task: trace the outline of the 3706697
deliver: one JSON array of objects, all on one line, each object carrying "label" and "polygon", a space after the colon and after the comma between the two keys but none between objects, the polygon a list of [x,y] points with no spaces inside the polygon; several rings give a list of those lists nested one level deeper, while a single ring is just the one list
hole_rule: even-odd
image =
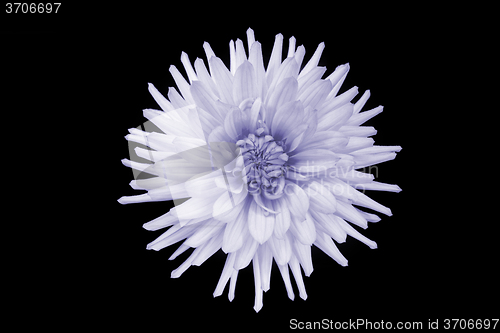
[{"label": "3706697", "polygon": [[34,14],[38,13],[39,14],[43,14],[58,13],[61,3],[6,3],[6,14]]}]

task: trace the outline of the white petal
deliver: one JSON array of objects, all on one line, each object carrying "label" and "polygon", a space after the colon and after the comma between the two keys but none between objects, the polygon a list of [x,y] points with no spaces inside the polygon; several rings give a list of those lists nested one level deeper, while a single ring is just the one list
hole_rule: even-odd
[{"label": "white petal", "polygon": [[343,153],[350,153],[357,150],[367,148],[372,146],[374,142],[374,138],[358,137],[350,137],[348,142],[346,146],[345,147],[338,150],[338,152]]},{"label": "white petal", "polygon": [[186,81],[182,75],[174,65],[171,65],[169,69],[170,72],[175,82],[183,97],[186,101],[189,104],[193,104],[195,103],[191,96],[189,83]]},{"label": "white petal", "polygon": [[212,93],[218,98],[219,98],[218,91],[216,87],[215,83],[213,79],[210,75],[202,59],[198,58],[195,61],[194,65],[197,75],[199,81],[205,86],[209,88],[211,93]]},{"label": "white petal", "polygon": [[212,212],[214,203],[218,198],[218,196],[214,197],[202,197],[198,198],[196,197],[192,198],[173,208],[172,209],[172,213],[178,217],[180,221],[184,220],[188,220],[200,217],[212,217]]},{"label": "white petal", "polygon": [[158,104],[165,112],[174,110],[174,108],[168,100],[155,88],[153,84],[149,83],[148,84],[148,89],[151,94],[155,100]]},{"label": "white petal", "polygon": [[314,244],[338,263],[342,266],[347,266],[348,264],[347,260],[341,253],[335,245],[331,238],[323,232],[319,231],[318,230],[318,234],[316,238],[316,242]]},{"label": "white petal", "polygon": [[201,108],[209,113],[213,116],[220,121],[222,121],[222,118],[217,109],[215,105],[215,100],[218,98],[212,93],[199,81],[194,81],[190,88],[192,96],[197,106]]},{"label": "white petal", "polygon": [[235,289],[238,273],[240,271],[233,269],[233,271],[231,275],[230,284],[228,295],[228,298],[231,303],[234,298],[235,294]]},{"label": "white petal", "polygon": [[308,73],[307,74],[303,76],[299,75],[298,82],[298,94],[300,95],[314,82],[321,79],[326,70],[326,67],[316,67]]},{"label": "white petal", "polygon": [[137,203],[150,202],[154,201],[151,197],[147,196],[149,195],[145,193],[143,194],[131,196],[123,196],[117,200],[120,204],[124,205],[126,204]]},{"label": "white petal", "polygon": [[367,245],[372,249],[378,248],[376,242],[372,241],[361,234],[351,226],[343,220],[339,220],[339,223],[344,230],[351,236],[357,239]]},{"label": "white petal", "polygon": [[368,126],[343,126],[339,129],[339,133],[340,132],[347,136],[362,137],[366,137],[375,135],[377,132],[374,127]]},{"label": "white petal", "polygon": [[161,177],[153,177],[151,178],[134,180],[130,182],[130,186],[135,189],[148,189],[146,190],[158,188],[165,186],[169,185],[168,184],[166,179]]},{"label": "white petal", "polygon": [[236,42],[236,72],[238,69],[247,59],[243,43],[240,39],[237,39]]},{"label": "white petal", "polygon": [[401,189],[398,185],[382,183],[374,181],[370,183],[357,184],[354,186],[356,189],[365,190],[373,190],[384,191],[395,192],[399,192],[402,190]]},{"label": "white petal", "polygon": [[354,114],[356,114],[360,112],[360,111],[366,103],[370,96],[370,90],[366,90],[365,92],[355,104],[354,109]]},{"label": "white petal", "polygon": [[[333,96],[329,95],[327,99],[323,104],[319,110],[319,118],[323,117],[331,112],[337,112],[336,110],[345,105],[350,103],[350,102],[358,93],[358,87],[354,86],[340,95],[338,96]],[[352,111],[350,115],[354,114]],[[354,104],[353,109],[354,111]]]},{"label": "white petal", "polygon": [[383,111],[383,106],[379,106],[371,110],[362,112],[354,115],[348,120],[346,124],[355,126],[356,125],[360,125]]},{"label": "white petal", "polygon": [[224,222],[228,222],[229,219],[238,211],[242,209],[242,205],[248,195],[248,191],[244,190],[239,193],[233,193],[228,191],[224,191],[218,199],[214,202],[212,213],[213,217]]},{"label": "white petal", "polygon": [[384,206],[367,196],[363,193],[358,191],[354,192],[356,193],[354,200],[354,204],[374,210],[384,214],[388,216],[392,216],[392,212],[391,211],[388,207]]},{"label": "white petal", "polygon": [[144,224],[143,227],[144,228],[148,230],[153,231],[170,226],[176,223],[178,223],[178,218],[170,213],[171,212],[167,212],[167,213],[151,221]]},{"label": "white petal", "polygon": [[252,46],[255,41],[255,37],[254,32],[251,28],[248,28],[246,32],[247,36],[248,50],[251,50]]},{"label": "white petal", "polygon": [[275,236],[270,237],[267,243],[270,250],[275,260],[278,265],[285,265],[289,262],[292,252],[292,247],[290,239],[287,232],[281,240]]},{"label": "white petal", "polygon": [[227,282],[231,276],[233,272],[233,266],[235,261],[235,257],[236,257],[235,253],[229,253],[227,256],[225,264],[219,280],[215,290],[212,297],[216,297],[221,295]]},{"label": "white petal", "polygon": [[278,265],[280,272],[284,281],[288,296],[291,300],[294,300],[294,294],[290,279],[288,265]]},{"label": "white petal", "polygon": [[335,196],[331,193],[329,189],[318,182],[314,181],[307,186],[305,191],[309,197],[310,206],[311,210],[322,213],[327,214],[336,212],[336,201]]},{"label": "white petal", "polygon": [[337,202],[337,210],[334,214],[351,222],[352,223],[357,225],[364,229],[368,227],[366,219],[357,212],[351,204],[347,204],[339,200]]},{"label": "white petal", "polygon": [[222,250],[226,253],[235,252],[241,248],[244,242],[244,238],[247,233],[247,225],[248,209],[242,209],[234,221],[227,223],[224,233],[223,240]]},{"label": "white petal", "polygon": [[316,67],[318,63],[325,46],[324,42],[321,42],[318,46],[315,52],[309,61],[303,69],[300,74],[300,76],[304,76]]},{"label": "white petal", "polygon": [[266,99],[267,89],[267,84],[266,75],[263,62],[263,58],[261,48],[261,44],[258,42],[254,42],[250,50],[249,58],[249,62],[253,65],[256,75],[256,87],[257,95],[262,99]]},{"label": "white petal", "polygon": [[292,35],[289,40],[289,47],[287,57],[293,57],[295,52],[296,39]]},{"label": "white petal", "polygon": [[336,242],[341,243],[345,242],[347,234],[335,221],[337,218],[341,219],[333,214],[325,214],[317,212],[311,211],[311,215],[316,223],[317,230],[321,230],[334,239]]},{"label": "white petal", "polygon": [[215,236],[213,237],[201,247],[197,248],[195,251],[199,251],[198,255],[196,257],[192,263],[192,265],[194,265],[199,266],[215,253],[220,249],[222,245],[222,241],[223,233],[221,232]]},{"label": "white petal", "polygon": [[209,43],[208,42],[204,42],[203,47],[205,51],[207,59],[207,61],[209,61],[211,57],[215,57],[215,55]]},{"label": "white petal", "polygon": [[191,266],[192,262],[196,257],[198,253],[196,251],[192,251],[194,252],[176,269],[171,272],[171,278],[177,278],[181,276],[183,272],[184,272]]},{"label": "white petal", "polygon": [[329,79],[332,83],[333,87],[331,93],[330,91],[329,97],[336,96],[336,95],[345,79],[348,73],[350,66],[349,68],[349,63],[346,63],[346,64],[338,66],[334,71],[333,73],[329,75],[326,79]]},{"label": "white petal", "polygon": [[236,71],[237,66],[236,63],[236,54],[235,45],[233,40],[230,40],[229,46],[230,50],[230,71],[232,75],[234,75]]},{"label": "white petal", "polygon": [[299,290],[299,294],[302,299],[305,300],[307,299],[307,295],[300,268],[298,260],[295,256],[292,256],[289,263],[290,269],[291,269],[295,279],[295,281]]},{"label": "white petal", "polygon": [[379,217],[375,214],[365,212],[360,210],[356,208],[356,209],[360,215],[361,215],[369,222],[378,222],[382,219]]},{"label": "white petal", "polygon": [[348,138],[339,132],[329,131],[320,131],[315,133],[311,136],[309,138],[305,138],[306,142],[302,142],[295,152],[300,152],[313,149],[326,149],[330,150],[334,152],[345,147],[348,142]]},{"label": "white petal", "polygon": [[288,207],[292,216],[301,221],[306,220],[306,214],[309,208],[309,199],[307,195],[301,187],[292,182],[287,180],[284,190],[285,196],[284,196],[288,204]]},{"label": "white petal", "polygon": [[297,80],[297,75],[300,68],[294,58],[287,58],[280,66],[274,75],[273,79],[269,85],[269,93],[273,92],[278,85],[285,79],[291,77]]},{"label": "white petal", "polygon": [[194,248],[198,247],[206,242],[217,234],[224,231],[226,224],[220,221],[213,219],[211,219],[204,222],[196,225],[196,232],[185,241],[183,244]]},{"label": "white petal", "polygon": [[302,94],[298,96],[298,99],[302,100],[304,107],[311,106],[312,109],[320,108],[323,104],[332,88],[331,82],[328,80],[317,80],[304,90]]},{"label": "white petal", "polygon": [[215,57],[211,57],[209,61],[211,69],[212,77],[214,78],[217,85],[222,102],[234,105],[233,96],[233,76],[228,70],[220,59]]},{"label": "white petal", "polygon": [[258,253],[260,265],[261,281],[262,290],[265,292],[269,290],[270,286],[271,271],[273,258],[272,253],[267,242],[260,246],[257,252]]},{"label": "white petal", "polygon": [[300,69],[300,67],[303,61],[305,53],[305,49],[303,45],[300,45],[297,49],[294,55],[294,57]]},{"label": "white petal", "polygon": [[264,212],[261,207],[259,207],[255,201],[252,202],[249,209],[248,216],[248,225],[249,231],[252,236],[255,240],[261,244],[267,241],[274,231],[275,215],[273,214],[264,215]]},{"label": "white petal", "polygon": [[183,244],[181,244],[177,250],[167,259],[169,260],[173,260],[181,254],[185,252],[187,250],[192,248]]},{"label": "white petal", "polygon": [[[272,122],[268,122],[272,124],[271,131],[272,135],[278,139],[282,139],[288,136],[293,130],[297,128],[297,125],[303,123],[304,115],[305,115],[303,106],[301,101],[289,101],[280,106],[275,113]],[[284,87],[282,87],[284,91],[296,91],[296,80],[292,78],[285,80],[279,85]],[[286,96],[290,96],[287,92]],[[273,108],[276,105],[272,105]]]},{"label": "white petal", "polygon": [[148,250],[152,249],[158,251],[162,249],[180,241],[190,236],[194,233],[196,229],[191,227],[181,227],[179,223],[170,228],[163,234],[155,240],[147,245]]},{"label": "white petal", "polygon": [[365,155],[355,156],[355,164],[354,168],[357,169],[363,168],[369,166],[381,163],[391,160],[395,159],[396,155],[396,153],[392,152],[388,153],[384,153]]},{"label": "white petal", "polygon": [[318,122],[318,131],[337,130],[347,123],[352,114],[353,110],[353,104],[349,103],[334,110],[324,114],[325,115],[319,117]]},{"label": "white petal", "polygon": [[275,218],[275,223],[274,234],[278,239],[282,239],[289,228],[290,224],[290,211],[287,206],[287,203],[283,199],[273,200],[273,209],[278,212]]},{"label": "white petal", "polygon": [[270,128],[276,128],[280,125],[273,125],[274,119],[276,116],[278,110],[282,110],[281,112],[282,114],[281,119],[283,116],[287,117],[294,116],[294,118],[304,116],[299,113],[296,116],[292,108],[285,107],[288,105],[289,107],[291,102],[296,107],[303,108],[302,102],[296,101],[297,93],[297,89],[298,85],[296,79],[292,77],[290,77],[281,81],[276,88],[272,93],[268,94],[268,99],[266,102],[266,122]]},{"label": "white petal", "polygon": [[281,64],[282,58],[282,53],[283,35],[281,34],[277,34],[275,38],[275,42],[272,50],[266,73],[267,82],[270,84],[272,81],[274,76],[278,69]]},{"label": "white petal", "polygon": [[254,311],[259,312],[263,305],[263,301],[262,300],[263,296],[263,292],[261,284],[261,279],[260,266],[259,257],[257,253],[254,257],[253,262],[254,281],[255,285],[255,296]]},{"label": "white petal", "polygon": [[250,234],[248,230],[244,237],[244,242],[242,246],[238,251],[232,253],[236,253],[236,258],[234,264],[234,269],[240,270],[248,266],[250,262],[254,256],[259,244]]},{"label": "white petal", "polygon": [[308,212],[307,214],[307,218],[302,221],[297,220],[292,215],[290,226],[290,230],[293,236],[300,242],[305,245],[310,245],[314,243],[316,236],[316,229],[314,225],[314,221]]},{"label": "white petal", "polygon": [[235,75],[233,85],[233,98],[234,102],[238,105],[244,100],[249,98],[253,98],[257,97],[257,85],[255,71],[251,63],[245,60],[238,68]]},{"label": "white petal", "polygon": [[306,276],[310,276],[310,275],[313,271],[313,267],[311,253],[311,246],[309,245],[305,245],[300,242],[296,239],[294,239],[292,243],[292,249],[293,253],[297,258],[303,269]]},{"label": "white petal", "polygon": [[189,59],[188,55],[184,52],[182,52],[181,55],[181,61],[186,71],[188,78],[190,82],[191,83],[196,80],[198,80],[198,78],[189,60]]},{"label": "white petal", "polygon": [[403,148],[400,146],[373,146],[371,147],[362,149],[351,152],[350,154],[354,155],[373,154],[383,153],[390,152],[398,152]]}]

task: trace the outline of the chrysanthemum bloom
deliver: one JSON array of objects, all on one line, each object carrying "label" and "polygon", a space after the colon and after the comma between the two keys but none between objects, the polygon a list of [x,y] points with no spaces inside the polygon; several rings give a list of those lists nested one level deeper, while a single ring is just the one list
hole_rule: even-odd
[{"label": "chrysanthemum bloom", "polygon": [[313,270],[310,246],[315,245],[344,267],[348,262],[333,242],[342,243],[348,234],[374,249],[377,244],[360,234],[350,223],[366,229],[367,223],[381,220],[377,215],[362,211],[357,207],[365,207],[390,216],[391,210],[364,195],[364,190],[401,191],[398,186],[374,181],[374,175],[357,170],[395,158],[401,146],[375,146],[372,137],[377,132],[373,127],[359,126],[382,111],[382,106],[360,113],[370,94],[367,90],[355,104],[350,102],[357,93],[357,86],[337,96],[349,69],[349,64],[339,66],[323,80],[326,68],[317,66],[324,47],[322,42],[301,71],[305,50],[303,46],[295,47],[295,37],[290,37],[287,58],[282,62],[283,35],[277,34],[267,69],[264,65],[260,43],[255,40],[253,31],[248,29],[248,57],[242,40],[230,41],[230,69],[216,56],[208,43],[203,44],[209,66],[207,70],[202,59],[196,59],[193,69],[186,53],[182,53],[181,60],[188,77],[187,82],[174,65],[169,68],[181,94],[171,87],[167,100],[151,83],[148,89],[163,111],[144,109],[144,116],[164,133],[130,129],[127,140],[143,144],[152,149],[136,148],[137,156],[150,160],[151,164],[122,160],[125,165],[154,176],[132,181],[131,187],[149,191],[139,195],[119,198],[121,204],[152,201],[184,199],[167,213],[143,225],[149,230],[171,227],[146,248],[159,250],[185,239],[171,259],[191,248],[195,249],[186,261],[173,271],[171,276],[177,278],[192,265],[199,265],[221,248],[228,255],[213,296],[219,296],[230,279],[229,300],[233,300],[238,272],[252,262],[255,285],[255,311],[261,310],[263,293],[270,288],[270,277],[273,258],[279,268],[290,300],[294,298],[289,273],[290,267],[302,299],[307,298],[300,267],[308,277]]}]

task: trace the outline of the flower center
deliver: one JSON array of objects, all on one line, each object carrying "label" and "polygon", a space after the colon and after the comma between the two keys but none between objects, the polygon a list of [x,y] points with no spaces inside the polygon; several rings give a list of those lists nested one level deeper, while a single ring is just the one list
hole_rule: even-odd
[{"label": "flower center", "polygon": [[265,198],[272,200],[281,198],[285,184],[285,177],[288,170],[288,156],[284,151],[285,143],[280,141],[276,141],[272,136],[267,134],[264,128],[259,128],[254,133],[249,134],[245,139],[239,140],[236,144],[240,147],[244,160],[249,194],[258,195],[262,193]]}]

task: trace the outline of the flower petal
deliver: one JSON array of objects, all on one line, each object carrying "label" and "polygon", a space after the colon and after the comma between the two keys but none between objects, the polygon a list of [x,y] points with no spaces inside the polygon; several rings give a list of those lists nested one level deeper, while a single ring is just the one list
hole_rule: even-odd
[{"label": "flower petal", "polygon": [[283,35],[278,33],[275,37],[275,41],[271,54],[266,73],[266,78],[269,85],[272,81],[275,74],[279,68],[280,64],[281,66],[282,53]]},{"label": "flower petal", "polygon": [[352,114],[353,110],[353,104],[349,103],[338,108],[323,115],[318,117],[318,131],[325,131],[330,130],[332,131],[337,130],[347,123]]},{"label": "flower petal", "polygon": [[164,233],[155,240],[147,245],[147,249],[150,250],[152,249],[158,251],[162,249],[178,242],[190,236],[195,232],[195,228],[189,227],[181,227],[179,223],[170,228]]},{"label": "flower petal", "polygon": [[352,223],[357,225],[364,229],[368,227],[366,219],[358,213],[352,205],[339,200],[337,202],[337,210],[335,214],[343,219],[347,220]]},{"label": "flower petal", "polygon": [[210,66],[212,75],[213,79],[214,78],[218,88],[220,97],[222,102],[234,105],[233,96],[233,76],[225,66],[222,61],[222,60],[216,57],[211,57],[209,61]]},{"label": "flower petal", "polygon": [[254,42],[250,50],[249,58],[249,62],[252,64],[255,71],[255,77],[257,96],[260,96],[261,99],[265,99],[267,92],[267,86],[266,73],[264,67],[261,46],[260,42]]},{"label": "flower petal", "polygon": [[288,297],[292,300],[294,300],[294,294],[290,279],[288,265],[278,265],[278,267],[282,276],[287,292]]},{"label": "flower petal", "polygon": [[226,224],[220,221],[214,219],[210,219],[205,222],[198,224],[196,228],[196,232],[185,241],[184,244],[185,245],[195,248],[203,244],[217,234],[224,231]]},{"label": "flower petal", "polygon": [[245,60],[238,68],[234,77],[233,86],[233,99],[237,106],[244,100],[248,98],[253,98],[257,97],[257,86],[255,70],[250,62]]},{"label": "flower petal", "polygon": [[324,42],[321,42],[318,46],[315,52],[304,68],[302,70],[300,74],[300,76],[304,76],[312,70],[317,66],[322,53],[325,47],[325,46]]},{"label": "flower petal", "polygon": [[348,266],[348,261],[341,253],[336,246],[333,241],[329,236],[322,232],[318,231],[315,243],[313,244],[315,245],[342,266]]},{"label": "flower petal", "polygon": [[283,239],[290,225],[290,211],[286,202],[282,199],[277,200],[273,200],[273,209],[278,212],[275,217],[275,221],[274,234],[278,239]]},{"label": "flower petal", "polygon": [[229,253],[227,256],[224,267],[217,285],[212,297],[216,297],[221,295],[227,283],[233,272],[233,266],[236,258],[236,254],[234,253]]},{"label": "flower petal", "polygon": [[309,245],[305,245],[300,242],[296,239],[294,239],[292,243],[292,247],[293,255],[295,255],[299,261],[303,269],[306,276],[310,276],[310,275],[313,271],[313,267],[311,253],[311,246]]},{"label": "flower petal", "polygon": [[234,264],[234,269],[240,270],[248,266],[254,256],[256,251],[258,248],[259,244],[250,234],[247,227],[245,229],[246,233],[244,236],[244,241],[242,247],[237,251],[232,253],[236,253],[236,258]]},{"label": "flower petal", "polygon": [[307,186],[305,191],[309,198],[310,206],[310,210],[326,214],[333,213],[336,211],[336,201],[335,196],[331,193],[329,189],[318,182],[314,181]]},{"label": "flower petal", "polygon": [[148,89],[150,93],[153,97],[157,103],[165,112],[174,110],[175,109],[167,99],[155,88],[153,84],[149,83],[148,84]]},{"label": "flower petal", "polygon": [[198,58],[195,61],[194,65],[198,79],[204,86],[209,88],[211,93],[215,95],[218,99],[219,97],[217,88],[213,79],[210,75],[202,59]]},{"label": "flower petal", "polygon": [[297,219],[292,216],[290,226],[290,230],[293,236],[300,242],[305,245],[309,245],[313,244],[316,238],[316,229],[314,225],[314,221],[308,212],[305,220],[301,221]]},{"label": "flower petal", "polygon": [[259,257],[262,290],[265,292],[269,290],[270,286],[271,269],[272,267],[273,256],[267,242],[260,246],[257,252]]},{"label": "flower petal", "polygon": [[346,231],[346,233],[362,242],[367,245],[372,249],[378,248],[376,242],[372,241],[361,234],[346,222],[344,220],[340,219],[339,218],[338,222],[341,227]]},{"label": "flower petal", "polygon": [[256,253],[253,259],[253,270],[254,276],[255,292],[255,296],[254,311],[259,312],[263,305],[263,301],[262,300],[263,296],[263,292],[261,282],[260,262],[259,258],[258,253]]},{"label": "flower petal", "polygon": [[224,232],[222,250],[226,253],[234,252],[240,249],[244,242],[244,237],[246,233],[247,224],[248,208],[246,208],[241,210],[236,219],[232,222],[228,222],[226,228]]},{"label": "flower petal", "polygon": [[358,88],[359,87],[355,86],[338,96],[329,96],[323,104],[319,110],[319,116],[322,117],[345,105],[350,103],[350,102],[358,93]]},{"label": "flower petal", "polygon": [[221,122],[222,122],[222,118],[217,109],[215,105],[215,100],[218,98],[206,88],[202,82],[198,81],[194,81],[190,86],[192,96],[197,106],[201,108],[209,113]]},{"label": "flower petal", "polygon": [[291,181],[287,180],[284,190],[285,195],[284,197],[286,200],[292,217],[301,221],[306,220],[306,214],[309,208],[309,199],[307,195],[302,188],[297,185]]},{"label": "flower petal", "polygon": [[291,102],[295,102],[297,95],[298,84],[296,79],[292,77],[288,77],[280,82],[274,91],[268,94],[268,99],[266,103],[266,122],[271,129],[273,126],[273,121],[276,116],[277,110],[282,109],[282,113],[286,113],[287,116],[294,115],[293,110],[283,110],[282,106],[287,105]]},{"label": "flower petal", "polygon": [[294,276],[295,281],[299,290],[299,294],[302,299],[305,300],[307,299],[307,294],[305,288],[298,260],[295,256],[292,256],[289,263],[290,269],[291,269]]},{"label": "flower petal", "polygon": [[285,265],[289,262],[292,252],[292,247],[290,237],[287,232],[281,240],[274,235],[270,237],[267,243],[270,250],[275,260],[278,265]]},{"label": "flower petal", "polygon": [[191,96],[189,83],[187,82],[179,71],[174,65],[171,65],[169,69],[170,72],[175,82],[183,97],[186,101],[189,104],[193,104],[195,103]]},{"label": "flower petal", "polygon": [[274,231],[275,215],[273,214],[264,215],[264,212],[261,207],[259,207],[255,201],[252,201],[248,213],[248,228],[250,233],[255,240],[261,244],[267,241]]},{"label": "flower petal", "polygon": [[345,242],[347,233],[340,226],[335,220],[340,218],[332,214],[325,214],[313,211],[310,211],[311,215],[316,223],[315,225],[319,231],[321,230],[334,239],[336,242],[341,243]]},{"label": "flower petal", "polygon": [[328,95],[332,88],[331,82],[328,80],[318,80],[313,83],[302,92],[297,98],[303,102],[304,108],[309,106],[313,109],[320,108],[323,103],[326,99]]}]

